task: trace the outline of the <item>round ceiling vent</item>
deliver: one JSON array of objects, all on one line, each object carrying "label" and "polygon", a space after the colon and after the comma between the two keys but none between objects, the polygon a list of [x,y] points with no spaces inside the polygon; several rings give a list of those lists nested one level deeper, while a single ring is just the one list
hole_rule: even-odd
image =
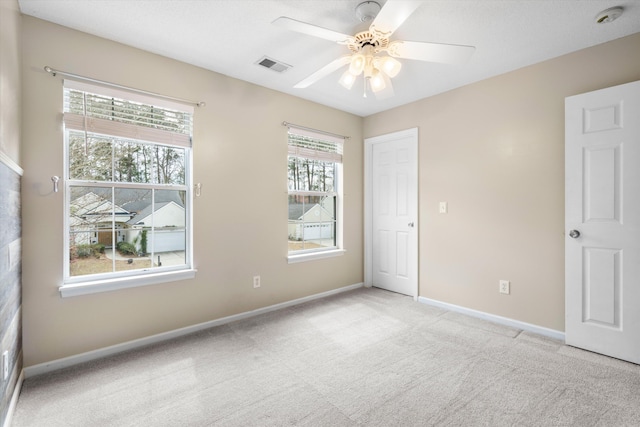
[{"label": "round ceiling vent", "polygon": [[596,23],[600,24],[609,23],[615,20],[622,15],[623,11],[623,7],[614,7],[605,10],[599,13],[596,17]]},{"label": "round ceiling vent", "polygon": [[362,22],[366,22],[371,21],[376,17],[381,8],[380,4],[374,1],[364,1],[356,6],[355,11],[357,19]]}]

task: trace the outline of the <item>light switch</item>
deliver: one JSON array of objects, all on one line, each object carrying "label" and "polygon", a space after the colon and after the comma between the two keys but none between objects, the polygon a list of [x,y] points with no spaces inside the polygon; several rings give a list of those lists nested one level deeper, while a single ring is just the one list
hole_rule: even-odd
[{"label": "light switch", "polygon": [[439,213],[444,214],[448,213],[447,212],[447,202],[440,202],[439,205]]}]

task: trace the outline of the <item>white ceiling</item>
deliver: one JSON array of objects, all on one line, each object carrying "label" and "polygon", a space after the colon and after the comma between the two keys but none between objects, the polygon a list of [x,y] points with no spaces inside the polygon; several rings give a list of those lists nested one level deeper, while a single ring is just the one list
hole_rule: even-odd
[{"label": "white ceiling", "polygon": [[[349,53],[347,47],[303,34],[291,32],[271,24],[278,17],[285,16],[350,35],[363,29],[354,12],[360,0],[18,0],[22,13],[172,58],[262,86],[290,94],[362,116],[366,116],[551,58],[635,33],[640,32],[640,0],[426,0],[392,36],[392,40],[423,41],[476,46],[476,51],[466,65],[447,65],[404,59],[402,71],[393,81],[395,96],[383,101],[371,96],[363,99],[361,79],[349,92],[337,83],[342,71],[338,71],[308,88],[294,89],[295,84],[339,56]],[[596,25],[595,17],[599,12],[614,6],[624,6],[625,13],[613,23]],[[265,55],[291,65],[291,69],[281,74],[255,64]],[[48,64],[66,71],[63,64]]]}]

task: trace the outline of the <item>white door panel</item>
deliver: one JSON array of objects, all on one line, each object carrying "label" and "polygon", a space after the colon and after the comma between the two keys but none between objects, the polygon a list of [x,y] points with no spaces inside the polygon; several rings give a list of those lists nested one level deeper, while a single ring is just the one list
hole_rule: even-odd
[{"label": "white door panel", "polygon": [[369,207],[367,227],[370,238],[368,253],[370,254],[367,269],[368,284],[396,292],[417,297],[417,206],[417,129],[366,139],[369,152],[367,164],[368,170],[367,179],[370,186],[368,191]]},{"label": "white door panel", "polygon": [[565,108],[566,129],[565,154],[566,180],[566,201],[565,205],[566,233],[565,249],[566,255],[566,312],[565,337],[568,344],[640,364],[640,81],[628,84],[567,98]]}]

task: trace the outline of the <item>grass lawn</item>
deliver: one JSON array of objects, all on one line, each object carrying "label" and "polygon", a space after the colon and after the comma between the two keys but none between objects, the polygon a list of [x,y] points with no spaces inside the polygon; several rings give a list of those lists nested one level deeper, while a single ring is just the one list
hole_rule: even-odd
[{"label": "grass lawn", "polygon": [[[113,260],[108,258],[104,254],[99,258],[90,257],[84,258],[77,258],[70,261],[70,276],[76,276],[112,272],[113,270]],[[121,271],[147,268],[151,267],[151,261],[147,258],[138,259],[137,257],[131,257],[132,261],[130,264],[127,260],[116,260],[115,265],[116,271]]]},{"label": "grass lawn", "polygon": [[299,250],[310,249],[322,248],[325,247],[319,244],[307,241],[308,242],[298,241],[293,241],[289,240],[288,243],[288,247],[289,251],[295,251]]}]

